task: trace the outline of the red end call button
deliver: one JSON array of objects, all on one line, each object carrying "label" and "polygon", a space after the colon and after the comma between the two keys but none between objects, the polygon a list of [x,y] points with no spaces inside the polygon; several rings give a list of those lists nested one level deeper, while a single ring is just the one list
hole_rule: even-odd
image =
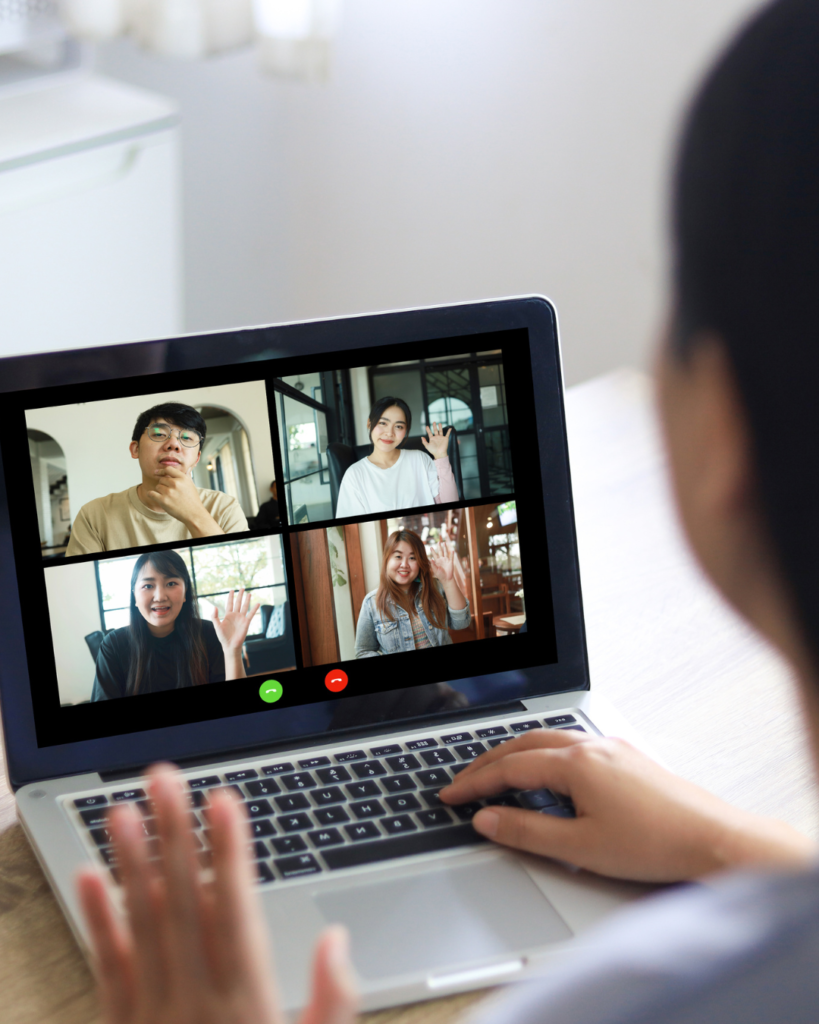
[{"label": "red end call button", "polygon": [[333,669],[325,676],[325,684],[328,690],[335,692],[339,692],[345,689],[348,683],[348,676],[342,669]]}]

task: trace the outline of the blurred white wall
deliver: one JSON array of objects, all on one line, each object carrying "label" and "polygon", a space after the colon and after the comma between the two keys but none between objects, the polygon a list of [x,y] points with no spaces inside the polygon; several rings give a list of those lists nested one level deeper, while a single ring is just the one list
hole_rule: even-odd
[{"label": "blurred white wall", "polygon": [[194,330],[529,292],[542,292],[555,299],[561,319],[566,373],[570,383],[625,363],[642,364],[662,318],[664,283],[664,219],[668,163],[681,107],[706,63],[756,0],[389,0],[346,0],[331,80],[324,86],[277,81],[258,74],[250,52],[189,64],[147,56],[128,43],[110,44],[100,52],[99,70],[178,98],[182,111],[187,328]]}]

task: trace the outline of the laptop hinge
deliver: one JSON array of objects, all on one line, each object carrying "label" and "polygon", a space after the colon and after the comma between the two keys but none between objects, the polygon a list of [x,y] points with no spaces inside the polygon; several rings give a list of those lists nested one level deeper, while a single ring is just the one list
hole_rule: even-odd
[{"label": "laptop hinge", "polygon": [[[174,763],[184,770],[217,761],[228,761],[278,755],[285,752],[293,752],[329,742],[345,743],[375,736],[385,736],[413,729],[431,727],[452,721],[465,722],[510,715],[527,710],[520,700],[473,710],[464,708],[449,712],[392,722],[388,726],[385,722],[371,724],[365,728],[340,730],[303,737],[296,741],[290,739],[270,744],[209,753],[188,758],[176,759]],[[100,777],[104,783],[116,782],[143,775],[147,765],[141,765],[99,772]]]}]

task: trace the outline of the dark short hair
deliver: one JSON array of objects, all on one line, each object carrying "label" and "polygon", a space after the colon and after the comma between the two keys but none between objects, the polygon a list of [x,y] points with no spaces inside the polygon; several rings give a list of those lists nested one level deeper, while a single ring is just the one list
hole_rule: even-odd
[{"label": "dark short hair", "polygon": [[136,422],[132,436],[132,440],[138,442],[145,430],[152,420],[159,419],[166,419],[173,425],[190,429],[197,431],[204,442],[207,432],[206,422],[197,410],[185,404],[169,402],[157,405],[140,414]]},{"label": "dark short hair", "polygon": [[369,435],[371,440],[372,429],[388,407],[395,406],[400,408],[405,416],[407,429],[407,436],[409,436],[412,422],[412,415],[408,405],[403,399],[391,396],[387,396],[376,400],[373,405],[368,418],[370,424]]},{"label": "dark short hair", "polygon": [[757,492],[765,526],[815,665],[819,663],[819,474],[814,470],[819,440],[819,272],[819,5],[813,0],[777,0],[752,17],[706,79],[691,108],[679,150],[673,196],[674,282],[677,301],[674,345],[683,360],[706,331],[720,337],[732,368],[748,424]]}]

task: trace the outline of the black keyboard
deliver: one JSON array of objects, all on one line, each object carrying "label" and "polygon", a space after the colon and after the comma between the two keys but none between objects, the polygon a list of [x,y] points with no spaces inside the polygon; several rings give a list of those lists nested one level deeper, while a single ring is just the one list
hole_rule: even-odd
[{"label": "black keyboard", "polygon": [[[213,791],[228,787],[242,800],[249,819],[252,836],[250,848],[260,883],[270,883],[398,858],[479,844],[485,841],[470,825],[473,815],[485,805],[513,806],[560,817],[575,817],[570,799],[548,790],[512,791],[487,799],[449,808],[439,800],[439,790],[481,753],[524,732],[544,728],[592,731],[569,712],[542,719],[516,719],[454,732],[430,734],[387,744],[309,756],[297,761],[258,762],[252,766],[188,775],[190,821],[203,868],[210,865],[207,810]],[[112,807],[123,801],[134,803],[142,813],[142,827],[149,844],[149,857],[160,855],[151,803],[142,787],[122,787],[66,798],[65,805],[77,825],[118,882],[119,878],[107,817]]]}]

